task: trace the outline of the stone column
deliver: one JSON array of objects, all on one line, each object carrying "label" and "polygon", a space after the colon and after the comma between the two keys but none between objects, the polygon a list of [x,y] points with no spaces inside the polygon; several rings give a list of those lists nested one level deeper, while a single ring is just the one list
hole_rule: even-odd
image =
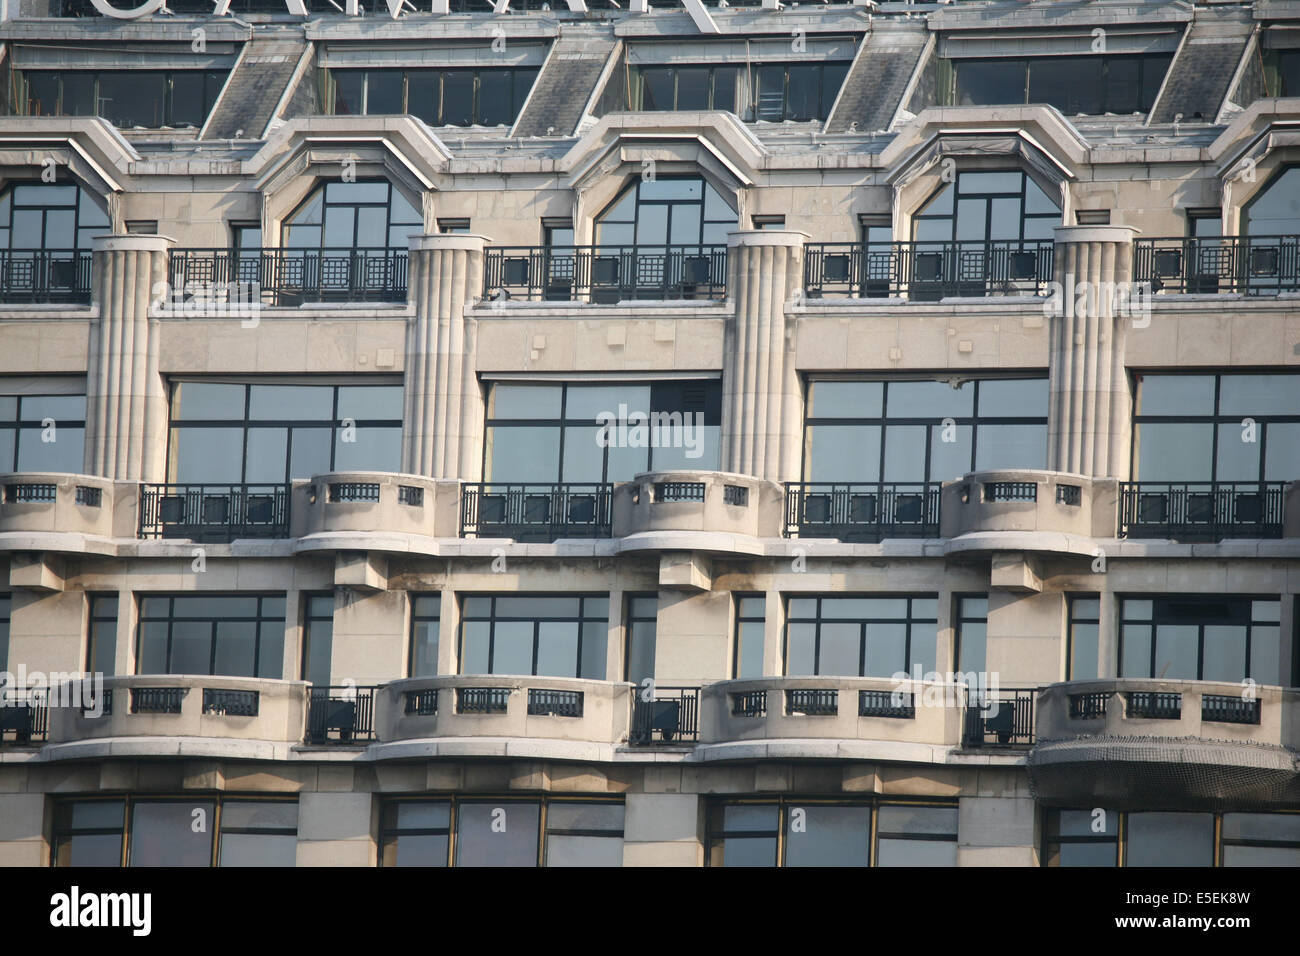
[{"label": "stone column", "polygon": [[167,398],[158,363],[159,343],[158,323],[148,315],[157,288],[167,280],[169,250],[173,241],[167,237],[150,235],[117,235],[95,238],[93,246],[93,290],[99,316],[91,329],[88,360],[85,470],[89,474],[122,480],[165,481],[168,416]]},{"label": "stone column", "polygon": [[726,329],[724,348],[722,442],[722,470],[778,481],[799,480],[803,397],[794,363],[793,325],[787,321],[787,304],[802,289],[805,234],[797,231],[757,230],[733,233],[728,237],[729,275],[728,297],[735,309]]},{"label": "stone column", "polygon": [[1129,323],[1146,321],[1129,313],[1126,304],[1132,301],[1132,228],[1120,226],[1059,227],[1055,232],[1055,279],[1061,290],[1052,300],[1049,371],[1048,469],[1096,477],[1128,478],[1131,425],[1129,384],[1125,367],[1125,340]]},{"label": "stone column", "polygon": [[408,329],[405,374],[405,404],[402,470],[410,474],[475,481],[481,477],[485,410],[474,364],[477,322],[465,317],[465,307],[481,296],[485,237],[461,234],[419,236],[411,239],[411,285],[415,314]]}]

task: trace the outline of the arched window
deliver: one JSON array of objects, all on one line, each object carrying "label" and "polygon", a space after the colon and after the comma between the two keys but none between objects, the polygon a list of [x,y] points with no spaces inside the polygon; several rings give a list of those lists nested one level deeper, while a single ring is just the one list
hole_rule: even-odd
[{"label": "arched window", "polygon": [[11,184],[0,193],[0,256],[4,259],[0,273],[0,300],[10,302],[34,301],[77,302],[89,300],[92,238],[109,232],[109,217],[90,193],[75,183],[50,183],[27,182]]},{"label": "arched window", "polygon": [[282,246],[287,249],[332,250],[363,250],[406,249],[409,237],[423,233],[423,215],[405,197],[388,182],[380,180],[348,182],[334,181],[317,188],[286,221],[283,229]]},{"label": "arched window", "polygon": [[691,246],[725,245],[728,233],[736,230],[738,219],[736,210],[710,183],[698,177],[661,177],[651,180],[639,180],[628,188],[596,219],[595,242],[597,246],[661,246],[668,245]]}]

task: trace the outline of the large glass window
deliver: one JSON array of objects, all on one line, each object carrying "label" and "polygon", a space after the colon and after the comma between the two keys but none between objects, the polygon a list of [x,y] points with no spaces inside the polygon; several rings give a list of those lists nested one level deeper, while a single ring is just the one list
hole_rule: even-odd
[{"label": "large glass window", "polygon": [[1156,482],[1233,482],[1286,481],[1300,479],[1300,373],[1181,375],[1138,373],[1134,421],[1134,457],[1136,480]]},{"label": "large glass window", "polygon": [[[957,807],[883,803],[872,801],[836,801],[814,798],[787,797],[777,800],[715,802],[710,808],[708,819],[708,866],[864,867],[869,866],[956,866],[957,849]],[[876,818],[874,848],[872,820],[873,813]]]},{"label": "large glass window", "polygon": [[285,221],[282,231],[282,244],[285,249],[338,250],[398,248],[406,252],[410,237],[423,234],[423,214],[399,191],[384,180],[359,180],[354,182],[331,181],[317,188]]},{"label": "large glass window", "polygon": [[958,670],[965,674],[983,675],[987,670],[987,649],[988,603],[987,595],[957,597],[956,633]]},{"label": "large glass window", "polygon": [[[622,866],[624,809],[623,801],[584,799],[492,799],[478,797],[462,798],[394,800],[384,805],[380,863],[385,866],[519,866],[523,867]],[[453,861],[451,834],[456,836]]]},{"label": "large glass window", "polygon": [[726,245],[728,233],[737,230],[738,216],[730,201],[702,177],[661,176],[653,179],[639,179],[626,189],[595,219],[595,244],[603,246]]},{"label": "large glass window", "polygon": [[335,470],[394,472],[400,469],[403,392],[401,385],[363,384],[254,384],[184,381],[173,384],[169,471],[170,480],[177,483],[281,483]]},{"label": "large glass window", "polygon": [[945,184],[912,219],[915,241],[1053,241],[1055,228],[1061,225],[1060,206],[1028,174],[1020,170],[1000,171],[959,171],[954,182]]},{"label": "large glass window", "polygon": [[733,662],[734,677],[738,679],[762,677],[766,619],[766,599],[760,595],[736,598],[736,632]]},{"label": "large glass window", "polygon": [[1248,678],[1265,685],[1280,685],[1280,600],[1274,597],[1215,596],[1211,597],[1142,598],[1128,597],[1121,599],[1120,630],[1120,677],[1238,682]]},{"label": "large glass window", "polygon": [[463,596],[460,650],[460,670],[461,674],[496,674],[571,677],[605,680],[609,609],[608,595],[568,596],[503,595],[499,596]]},{"label": "large glass window", "polygon": [[561,385],[494,384],[489,403],[485,449],[486,480],[503,483],[602,482],[624,481],[649,470],[715,470],[718,466],[722,390],[718,381],[668,381],[649,384]]},{"label": "large glass window", "polygon": [[438,658],[441,596],[437,594],[415,596],[412,604],[410,677],[427,677],[436,676],[438,672]]},{"label": "large glass window", "polygon": [[0,249],[54,251],[91,250],[93,238],[109,231],[110,223],[106,212],[88,191],[73,183],[31,183],[15,183],[0,193]]},{"label": "large glass window", "polygon": [[1069,600],[1069,653],[1067,663],[1067,680],[1090,680],[1098,678],[1099,650],[1100,598],[1094,596],[1070,595]]},{"label": "large glass window", "polygon": [[304,612],[303,647],[303,678],[317,686],[325,687],[331,684],[334,598],[332,594],[303,595]]},{"label": "large glass window", "polygon": [[201,797],[194,799],[132,798],[59,801],[56,806],[52,857],[56,866],[164,866],[290,867],[295,865],[299,807],[295,799],[252,799],[233,797]]},{"label": "large glass window", "polygon": [[627,601],[627,645],[626,666],[627,680],[640,686],[645,679],[654,679],[657,641],[657,619],[658,595],[643,596],[628,596]]},{"label": "large glass window", "polygon": [[[117,594],[96,594],[90,596],[89,639],[87,669],[91,674],[102,674],[107,677],[117,674],[115,664],[119,601]],[[0,656],[0,666],[4,659]]]},{"label": "large glass window", "polygon": [[80,71],[23,71],[17,75],[19,86],[26,93],[18,100],[24,104],[23,114],[33,116],[100,116],[121,128],[201,127],[214,106],[228,75],[226,70],[160,70]]},{"label": "large glass window", "polygon": [[1088,115],[1145,113],[1151,109],[1172,58],[1169,53],[1134,55],[1047,56],[1024,58],[955,59],[944,62],[951,65],[951,91],[946,101],[953,105],[988,105],[1045,104],[1053,106],[1066,115]]},{"label": "large glass window", "polygon": [[283,595],[240,595],[141,596],[136,665],[136,674],[216,675],[280,679],[283,671],[283,650],[285,619],[285,599]]},{"label": "large glass window", "polygon": [[1218,865],[1251,865],[1238,855],[1231,861],[1216,852],[1216,815],[1222,827],[1224,851],[1229,848],[1229,833],[1238,834],[1248,831],[1265,837],[1258,842],[1270,849],[1288,850],[1287,843],[1294,840],[1300,816],[1289,814],[1223,814],[1184,812],[1123,812],[1098,808],[1086,810],[1045,810],[1043,863],[1047,866],[1209,867]]},{"label": "large glass window", "polygon": [[1011,468],[1042,468],[1046,466],[1048,388],[1046,378],[964,380],[955,387],[943,381],[891,381],[815,380],[809,384],[809,401],[805,432],[805,480],[825,482],[926,482],[952,479],[975,470]]},{"label": "large glass window", "polygon": [[937,598],[933,595],[909,596],[886,596],[874,597],[788,597],[785,656],[786,675],[818,675],[892,677],[897,673],[933,672],[937,647]]},{"label": "large glass window", "polygon": [[31,395],[4,394],[4,383],[0,381],[0,469],[5,471],[28,472],[82,473],[84,469],[86,400],[84,395]]},{"label": "large glass window", "polygon": [[332,81],[331,114],[412,114],[431,126],[488,127],[511,126],[517,117],[539,72],[538,68],[514,68],[405,69],[337,69],[329,71]]},{"label": "large glass window", "polygon": [[734,112],[746,121],[797,122],[827,119],[851,64],[847,60],[816,63],[758,63],[747,65],[634,66],[629,68],[628,104],[630,110],[720,110]]}]

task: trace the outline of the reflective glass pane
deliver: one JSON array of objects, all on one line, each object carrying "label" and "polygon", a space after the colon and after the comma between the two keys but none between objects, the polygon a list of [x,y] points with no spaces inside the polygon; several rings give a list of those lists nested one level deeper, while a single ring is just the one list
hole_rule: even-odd
[{"label": "reflective glass pane", "polygon": [[883,404],[883,382],[828,381],[815,381],[809,387],[809,417],[826,418],[868,418],[881,417]]},{"label": "reflective glass pane", "polygon": [[1213,426],[1207,423],[1201,424],[1145,423],[1138,426],[1138,480],[1156,482],[1207,481],[1211,479]]},{"label": "reflective glass pane", "polygon": [[787,627],[786,662],[786,674],[792,676],[803,676],[815,674],[815,642],[816,632],[815,625],[806,623],[790,623]]},{"label": "reflective glass pane", "polygon": [[245,387],[241,385],[221,384],[198,382],[184,382],[177,385],[174,391],[172,415],[175,419],[190,421],[239,420],[244,419]]},{"label": "reflective glass pane", "polygon": [[808,445],[808,460],[806,475],[808,481],[870,482],[880,480],[880,426],[857,426],[817,425],[807,427]]},{"label": "reflective glass pane", "polygon": [[979,383],[979,416],[984,417],[1017,417],[1046,416],[1048,412],[1048,379],[987,380]]},{"label": "reflective glass pane", "polygon": [[1130,813],[1127,820],[1126,866],[1193,867],[1211,866],[1213,862],[1214,838],[1214,817],[1208,813]]},{"label": "reflective glass pane", "polygon": [[868,865],[870,833],[870,808],[853,806],[840,807],[819,805],[799,806],[792,805],[787,810],[785,865],[793,867],[819,866],[838,867],[863,867]]},{"label": "reflective glass pane", "polygon": [[1144,375],[1139,388],[1138,413],[1142,415],[1183,415],[1212,414],[1214,410],[1214,399],[1215,385],[1213,376],[1191,375]]},{"label": "reflective glass pane", "polygon": [[1155,673],[1151,676],[1162,679],[1198,679],[1198,628],[1194,625],[1159,625],[1156,629]]},{"label": "reflective glass pane", "polygon": [[890,382],[887,391],[887,414],[889,418],[940,420],[946,417],[969,417],[973,412],[974,395],[975,389],[973,383],[966,382],[956,389],[944,382],[930,381]]},{"label": "reflective glass pane", "polygon": [[281,421],[314,420],[327,421],[333,419],[333,388],[326,386],[276,386],[254,385],[249,388],[249,418],[255,420],[276,420]]},{"label": "reflective glass pane", "polygon": [[1047,430],[1045,425],[980,425],[977,430],[975,464],[976,470],[1016,468],[1039,469],[1046,467],[1047,447]]},{"label": "reflective glass pane", "polygon": [[[210,866],[212,854],[212,829],[215,823],[215,807],[212,801],[197,800],[178,802],[142,802],[135,805],[132,818],[130,866]],[[201,818],[206,825],[196,833],[194,822]]]},{"label": "reflective glass pane", "polygon": [[456,866],[516,866],[531,867],[537,865],[539,837],[539,805],[532,803],[467,803],[459,805],[457,817]]},{"label": "reflective glass pane", "polygon": [[489,417],[496,419],[559,419],[561,411],[562,388],[558,386],[525,386],[500,384],[493,387],[491,408]]},{"label": "reflective glass pane", "polygon": [[219,867],[292,867],[296,865],[297,836],[293,834],[274,834],[257,833],[253,834],[224,834],[221,839]]},{"label": "reflective glass pane", "polygon": [[820,649],[816,674],[824,675],[855,676],[860,675],[861,633],[861,625],[854,623],[829,623],[822,623],[820,635]]},{"label": "reflective glass pane", "polygon": [[1204,632],[1203,670],[1201,680],[1241,681],[1246,675],[1246,628],[1237,626],[1205,625]]}]

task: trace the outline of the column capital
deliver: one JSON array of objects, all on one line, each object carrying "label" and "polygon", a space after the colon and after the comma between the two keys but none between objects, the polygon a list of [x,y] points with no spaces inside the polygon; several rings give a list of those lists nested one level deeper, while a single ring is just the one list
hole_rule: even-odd
[{"label": "column capital", "polygon": [[811,238],[803,231],[791,230],[764,229],[766,230],[745,230],[728,233],[727,242],[728,247],[759,246],[801,247]]},{"label": "column capital", "polygon": [[97,252],[128,251],[169,252],[176,240],[165,235],[110,234],[92,237],[92,251]]},{"label": "column capital", "polygon": [[1091,225],[1087,226],[1067,226],[1054,228],[1054,241],[1059,244],[1068,243],[1091,243],[1098,242],[1131,243],[1139,231],[1136,227],[1117,225]]},{"label": "column capital", "polygon": [[455,233],[412,236],[410,240],[410,251],[435,251],[462,250],[474,252],[482,252],[486,245],[491,241],[489,237],[473,234]]}]

